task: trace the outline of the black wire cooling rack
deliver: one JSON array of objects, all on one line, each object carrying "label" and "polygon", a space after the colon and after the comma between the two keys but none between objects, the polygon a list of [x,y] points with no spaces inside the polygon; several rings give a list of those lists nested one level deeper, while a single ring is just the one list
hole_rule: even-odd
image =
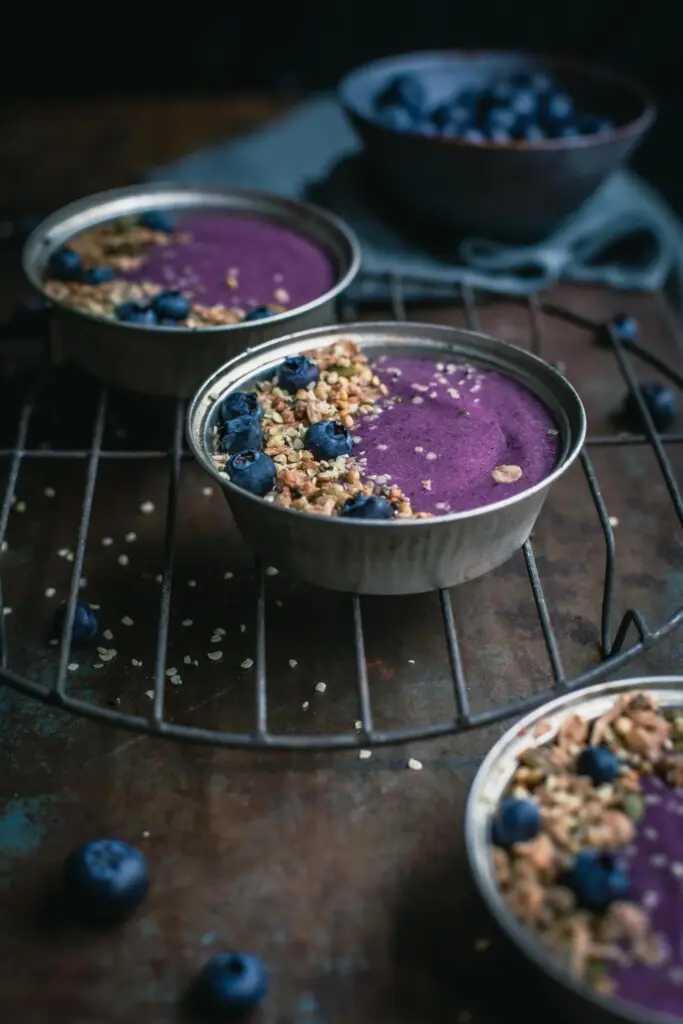
[{"label": "black wire cooling rack", "polygon": [[[253,729],[242,732],[221,731],[183,724],[166,718],[167,661],[180,468],[182,460],[192,457],[184,445],[184,401],[176,402],[171,450],[110,450],[103,448],[109,396],[106,386],[100,389],[88,448],[61,450],[26,447],[39,384],[28,394],[19,415],[13,447],[0,450],[0,456],[10,462],[0,514],[0,543],[4,539],[22,464],[27,460],[81,459],[87,466],[81,510],[56,673],[50,683],[37,682],[10,670],[2,590],[0,582],[0,680],[26,695],[86,717],[137,732],[214,746],[283,749],[341,749],[393,744],[463,732],[498,723],[528,711],[564,691],[593,683],[617,670],[671,632],[683,621],[683,606],[654,629],[637,608],[628,608],[614,630],[615,544],[613,529],[590,454],[592,446],[648,444],[654,453],[680,523],[683,527],[683,502],[665,447],[683,440],[683,434],[659,435],[638,389],[631,357],[644,361],[683,390],[682,375],[634,341],[622,340],[612,327],[533,296],[524,300],[531,325],[531,350],[543,357],[545,341],[543,323],[544,317],[563,318],[599,339],[612,353],[625,384],[634,395],[643,420],[643,435],[589,436],[580,460],[604,542],[604,573],[601,609],[599,660],[589,670],[570,678],[565,671],[531,542],[524,544],[522,554],[547,655],[550,684],[542,692],[473,714],[468,696],[468,686],[450,593],[444,589],[439,594],[442,623],[450,666],[453,694],[452,714],[440,722],[391,730],[376,729],[373,718],[373,703],[366,656],[362,598],[350,596],[359,719],[355,731],[309,735],[274,732],[269,729],[269,684],[267,670],[266,573],[256,561],[255,653],[254,658],[255,683]],[[128,714],[69,694],[67,684],[73,624],[99,467],[106,460],[142,460],[166,460],[170,468],[166,512],[163,565],[158,612],[153,702],[150,717]],[[389,286],[393,318],[405,320],[405,287],[412,282],[394,277],[383,282]],[[465,285],[453,297],[462,304],[470,330],[480,329],[475,291]],[[344,319],[357,319],[354,304],[347,299],[342,314]],[[625,646],[630,633],[635,634],[633,644]]]}]

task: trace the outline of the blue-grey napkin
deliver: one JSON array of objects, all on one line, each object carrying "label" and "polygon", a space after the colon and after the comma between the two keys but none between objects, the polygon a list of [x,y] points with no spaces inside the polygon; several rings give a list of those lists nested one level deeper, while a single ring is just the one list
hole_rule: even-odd
[{"label": "blue-grey napkin", "polygon": [[673,282],[677,294],[683,295],[683,226],[666,202],[633,172],[618,170],[576,213],[543,242],[529,246],[513,246],[476,238],[453,242],[452,251],[431,252],[423,243],[419,245],[379,216],[366,195],[359,169],[359,143],[335,100],[326,96],[305,102],[285,116],[244,137],[191,154],[173,164],[150,172],[150,180],[197,182],[272,191],[292,198],[309,197],[340,215],[356,230],[363,248],[363,269],[374,281],[378,298],[388,288],[381,275],[399,274],[409,281],[410,298],[433,298],[449,294],[458,282],[521,296],[548,286],[560,278],[607,285],[618,289],[651,291]]}]

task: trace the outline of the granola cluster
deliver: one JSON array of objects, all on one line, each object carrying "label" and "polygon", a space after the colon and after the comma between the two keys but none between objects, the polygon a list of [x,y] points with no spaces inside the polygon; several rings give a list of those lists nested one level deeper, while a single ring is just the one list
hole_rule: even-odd
[{"label": "granola cluster", "polygon": [[[279,387],[276,381],[260,381],[255,385],[263,414],[264,449],[277,465],[275,489],[263,499],[284,507],[312,513],[335,515],[348,499],[359,495],[384,497],[393,505],[398,519],[429,518],[430,513],[414,512],[409,499],[398,486],[390,486],[364,473],[364,459],[353,454],[330,461],[318,460],[304,445],[304,437],[309,426],[322,420],[336,420],[352,431],[360,416],[367,420],[377,419],[393,400],[355,341],[345,340],[330,347],[306,353],[307,357],[318,365],[320,373],[318,381],[292,394]],[[219,430],[214,428],[213,464],[224,476],[228,456],[218,450]]]},{"label": "granola cluster", "polygon": [[[80,256],[83,268],[108,267],[119,275],[134,272],[144,263],[152,247],[187,244],[192,238],[188,232],[165,232],[152,230],[140,224],[136,218],[125,217],[88,230],[69,241],[69,247]],[[49,297],[74,309],[114,320],[116,307],[125,302],[145,303],[164,290],[162,285],[149,282],[134,282],[121,278],[93,285],[76,279],[66,281],[49,278],[44,283],[45,292]],[[195,299],[190,306],[190,314],[178,325],[190,328],[239,324],[247,315],[247,311],[239,306],[207,305]],[[277,301],[268,304],[267,309],[274,315],[286,311],[289,295],[281,288],[275,290],[274,297]],[[226,269],[226,288],[236,288],[237,280],[234,269]],[[193,284],[192,292],[201,292],[204,287],[200,284]]]},{"label": "granola cluster", "polygon": [[[521,756],[506,796],[532,801],[540,811],[541,827],[539,834],[528,842],[515,843],[509,850],[494,846],[493,857],[498,882],[510,911],[564,962],[575,976],[593,984],[601,992],[608,995],[615,989],[608,968],[639,962],[652,967],[660,966],[665,955],[661,940],[652,928],[646,908],[628,900],[614,902],[601,913],[581,908],[565,879],[577,854],[589,849],[619,851],[632,843],[646,807],[640,781],[654,773],[671,786],[683,784],[683,716],[670,720],[647,693],[637,693],[621,696],[604,716],[590,723],[575,714],[565,719],[551,744],[529,747]],[[586,746],[607,748],[620,757],[622,766],[614,781],[598,785],[577,770],[577,759]],[[538,739],[548,726],[536,730]]]}]

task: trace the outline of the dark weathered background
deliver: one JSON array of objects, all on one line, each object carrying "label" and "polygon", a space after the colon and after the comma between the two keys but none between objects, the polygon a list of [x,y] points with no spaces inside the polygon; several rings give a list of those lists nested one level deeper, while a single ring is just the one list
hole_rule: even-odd
[{"label": "dark weathered background", "polygon": [[398,3],[394,0],[344,0],[343,4],[314,0],[260,0],[228,4],[207,0],[176,6],[126,0],[105,12],[92,4],[15,4],[3,18],[4,57],[0,67],[0,85],[4,96],[42,96],[209,92],[239,88],[315,89],[332,87],[344,72],[360,62],[385,54],[431,47],[503,47],[581,56],[619,68],[645,80],[657,95],[663,113],[660,122],[639,157],[639,164],[683,209],[683,194],[677,183],[683,176],[683,157],[677,115],[683,97],[679,54],[683,15],[678,0],[489,0],[467,4],[444,0]]}]

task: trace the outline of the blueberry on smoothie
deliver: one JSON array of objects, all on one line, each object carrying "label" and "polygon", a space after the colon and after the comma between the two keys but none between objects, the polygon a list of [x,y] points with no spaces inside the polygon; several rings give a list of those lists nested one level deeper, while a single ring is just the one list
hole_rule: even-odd
[{"label": "blueberry on smoothie", "polygon": [[261,320],[274,316],[275,314],[273,310],[266,306],[259,306],[249,311],[245,316],[244,321],[249,322]]},{"label": "blueberry on smoothie", "polygon": [[226,471],[231,482],[237,486],[254,494],[262,497],[273,489],[276,476],[276,466],[272,459],[262,451],[256,450],[243,450],[231,456],[226,465]]},{"label": "blueberry on smoothie", "polygon": [[391,520],[395,518],[394,510],[388,501],[381,497],[357,495],[348,499],[339,512],[340,517],[356,519],[373,520]]},{"label": "blueberry on smoothie", "polygon": [[157,318],[154,310],[150,307],[146,307],[134,301],[125,301],[116,306],[115,311],[116,319],[123,323],[127,323],[145,325],[153,325],[157,323]]},{"label": "blueberry on smoothie", "polygon": [[180,291],[174,290],[166,290],[157,294],[152,301],[152,308],[159,319],[164,319],[178,321],[186,319],[190,313],[191,307],[189,300]]},{"label": "blueberry on smoothie", "polygon": [[580,905],[588,910],[603,911],[613,902],[626,899],[630,891],[630,877],[627,869],[611,851],[589,848],[579,852],[566,877],[566,882],[574,893]]},{"label": "blueberry on smoothie", "polygon": [[261,423],[258,417],[252,414],[240,416],[225,423],[222,429],[222,434],[218,446],[220,451],[233,455],[246,449],[259,449],[263,440]]},{"label": "blueberry on smoothie", "polygon": [[308,427],[304,439],[305,448],[312,452],[316,459],[325,460],[332,460],[351,453],[353,446],[353,441],[349,430],[336,420],[323,420]]},{"label": "blueberry on smoothie", "polygon": [[166,234],[171,234],[174,230],[174,223],[169,214],[163,211],[157,210],[155,211],[148,211],[142,214],[139,218],[139,224],[143,227],[149,230]]},{"label": "blueberry on smoothie", "polygon": [[141,851],[120,840],[109,838],[104,838],[89,842],[72,852],[65,861],[63,869],[63,888],[68,911],[76,918],[87,923],[98,924],[116,923],[128,917],[140,904],[148,893],[149,879],[147,861]]},{"label": "blueberry on smoothie", "polygon": [[529,800],[509,797],[501,802],[493,824],[493,840],[496,845],[507,848],[515,844],[530,841],[538,835],[541,825],[541,817],[536,804]]},{"label": "blueberry on smoothie", "polygon": [[601,785],[613,781],[619,773],[621,768],[621,761],[608,747],[595,746],[583,748],[577,760],[577,769],[580,774],[590,777],[595,785]]},{"label": "blueberry on smoothie", "polygon": [[255,392],[236,391],[225,396],[221,401],[219,407],[219,416],[222,421],[227,422],[242,416],[253,416],[262,417],[263,411]]},{"label": "blueberry on smoothie", "polygon": [[319,379],[319,367],[304,355],[297,355],[285,359],[278,369],[277,374],[279,386],[288,392],[292,393],[305,388]]},{"label": "blueberry on smoothie", "polygon": [[81,277],[82,284],[97,285],[110,282],[115,279],[115,272],[111,267],[105,266],[95,266],[84,270]]},{"label": "blueberry on smoothie", "polygon": [[79,279],[82,272],[81,258],[74,250],[68,247],[63,247],[51,255],[48,264],[48,275],[53,278],[64,281],[75,281]]}]

